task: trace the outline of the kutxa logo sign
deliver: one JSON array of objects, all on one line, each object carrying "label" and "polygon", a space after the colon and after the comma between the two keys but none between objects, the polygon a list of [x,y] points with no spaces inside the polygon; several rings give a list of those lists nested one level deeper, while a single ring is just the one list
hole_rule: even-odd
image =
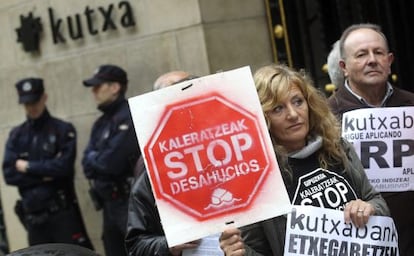
[{"label": "kutxa logo sign", "polygon": [[[110,30],[116,30],[120,27],[126,28],[135,26],[135,21],[132,7],[128,1],[120,1],[117,5],[111,4],[106,7],[102,7],[92,8],[87,5],[82,13],[76,13],[63,18],[58,16],[53,8],[48,7],[48,15],[53,43],[56,44],[65,43],[69,40],[78,40],[84,38],[87,34],[95,36],[102,32]],[[39,50],[40,38],[41,33],[44,29],[41,17],[35,17],[31,11],[27,16],[20,15],[20,27],[16,29],[17,37],[17,42],[22,43],[24,50],[28,52],[34,52]]]}]

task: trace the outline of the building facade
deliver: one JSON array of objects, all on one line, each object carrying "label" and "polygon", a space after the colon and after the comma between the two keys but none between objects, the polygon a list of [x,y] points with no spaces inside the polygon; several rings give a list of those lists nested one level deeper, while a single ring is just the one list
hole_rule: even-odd
[{"label": "building facade", "polygon": [[[98,65],[110,63],[121,66],[128,72],[129,84],[127,98],[151,91],[154,80],[163,73],[173,70],[185,70],[193,74],[201,76],[249,65],[253,71],[259,67],[274,62],[282,62],[299,69],[303,68],[310,73],[315,81],[315,85],[323,90],[330,81],[325,68],[326,57],[332,45],[339,37],[343,29],[354,23],[371,22],[381,25],[396,56],[390,79],[396,86],[412,91],[411,76],[414,70],[411,64],[414,53],[412,46],[414,18],[414,1],[408,0],[383,1],[377,0],[147,0],[1,0],[0,5],[0,22],[1,26],[0,51],[2,58],[0,65],[0,120],[0,159],[4,153],[4,147],[9,131],[24,120],[24,110],[17,102],[17,95],[14,84],[22,78],[32,76],[43,77],[48,95],[48,108],[53,115],[72,122],[77,130],[78,136],[75,184],[88,231],[98,252],[103,252],[101,238],[101,214],[95,211],[87,192],[89,186],[80,164],[82,153],[88,139],[92,123],[100,113],[96,108],[91,92],[82,85],[82,80],[90,76]],[[15,187],[7,186],[0,176],[0,190],[9,248],[13,251],[27,246],[26,233],[14,213],[13,206],[19,196]]]}]

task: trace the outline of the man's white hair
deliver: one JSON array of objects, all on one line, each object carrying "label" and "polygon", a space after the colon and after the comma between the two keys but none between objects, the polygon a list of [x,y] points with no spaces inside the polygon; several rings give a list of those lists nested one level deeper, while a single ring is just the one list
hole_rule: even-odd
[{"label": "man's white hair", "polygon": [[344,84],[345,80],[344,74],[339,64],[340,58],[341,60],[340,53],[340,43],[338,39],[332,46],[332,48],[327,58],[328,74],[332,83],[337,87],[341,86]]},{"label": "man's white hair", "polygon": [[172,85],[180,81],[189,77],[191,75],[190,74],[184,71],[178,70],[174,71],[171,71],[162,75],[156,79],[156,80],[153,85],[153,90],[158,90]]}]

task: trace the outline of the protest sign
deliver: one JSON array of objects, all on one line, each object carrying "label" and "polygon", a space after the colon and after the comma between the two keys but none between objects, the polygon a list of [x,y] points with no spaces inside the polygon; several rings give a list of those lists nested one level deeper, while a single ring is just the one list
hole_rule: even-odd
[{"label": "protest sign", "polygon": [[315,255],[338,256],[358,256],[363,255],[378,256],[382,255],[395,256],[399,256],[398,245],[398,235],[393,221],[391,217],[379,216],[370,216],[367,225],[359,229],[351,223],[345,225],[344,218],[344,212],[336,210],[310,206],[295,206],[290,215],[288,213],[284,256],[293,256],[304,255],[308,256]]},{"label": "protest sign", "polygon": [[386,192],[397,192],[414,190],[414,107],[390,107],[388,108],[369,108],[350,111],[343,114],[342,125],[342,136],[349,141],[353,143],[355,149],[361,160],[371,184],[374,186],[377,191]]},{"label": "protest sign", "polygon": [[160,90],[130,98],[129,102],[135,129],[144,159],[169,247],[221,232],[229,222],[236,226],[241,226],[283,214],[288,213],[290,202],[280,172],[249,67],[238,69],[207,76],[188,81]]}]

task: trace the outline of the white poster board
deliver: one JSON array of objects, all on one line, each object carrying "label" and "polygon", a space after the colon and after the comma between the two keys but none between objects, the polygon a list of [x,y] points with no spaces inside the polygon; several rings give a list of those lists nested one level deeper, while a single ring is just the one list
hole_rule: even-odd
[{"label": "white poster board", "polygon": [[310,206],[294,206],[293,212],[288,214],[284,256],[297,256],[304,255],[308,256],[317,255],[328,255],[332,256],[353,255],[369,255],[373,256],[388,255],[398,256],[398,235],[393,221],[391,217],[375,216],[370,217],[366,226],[362,228],[358,228],[351,223],[345,225],[344,218],[344,212],[336,210]]},{"label": "white poster board", "polygon": [[414,190],[414,107],[390,107],[388,108],[367,108],[350,111],[343,114],[342,123],[342,136],[353,144],[355,149],[361,160],[371,184],[380,192],[393,192],[410,191]]},{"label": "white poster board", "polygon": [[129,103],[136,133],[145,162],[169,247],[222,232],[228,224],[235,226],[245,225],[287,213],[290,209],[290,202],[280,172],[249,67],[237,69],[199,78],[145,94],[130,98]]}]

